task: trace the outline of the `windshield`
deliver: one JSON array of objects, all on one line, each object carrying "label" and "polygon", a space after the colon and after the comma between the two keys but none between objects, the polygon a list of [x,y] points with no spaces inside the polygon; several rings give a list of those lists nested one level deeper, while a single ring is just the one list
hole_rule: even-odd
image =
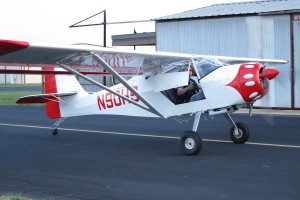
[{"label": "windshield", "polygon": [[213,57],[195,57],[194,59],[193,57],[193,62],[197,69],[200,77],[201,78],[205,77],[207,75],[218,68],[224,66],[224,64],[220,62],[217,58]]}]

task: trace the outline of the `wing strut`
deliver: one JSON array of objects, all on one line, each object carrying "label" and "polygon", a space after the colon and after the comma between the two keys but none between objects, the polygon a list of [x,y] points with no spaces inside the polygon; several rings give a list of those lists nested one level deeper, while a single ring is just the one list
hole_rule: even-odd
[{"label": "wing strut", "polygon": [[195,117],[193,125],[193,129],[191,129],[195,132],[197,132],[198,127],[201,115],[201,112],[197,112],[195,115]]},{"label": "wing strut", "polygon": [[[116,73],[117,75],[121,77],[121,79],[118,78],[119,81],[124,84],[125,87],[139,98],[147,107],[144,106],[138,103],[137,103],[129,98],[118,93],[109,88],[94,80],[69,67],[63,64],[59,63],[57,63],[60,67],[68,71],[73,74],[78,76],[86,80],[87,81],[92,83],[107,91],[139,107],[143,109],[159,116],[164,117],[160,112],[156,109],[145,99],[137,92],[136,91],[132,86],[127,83],[125,79],[124,79],[107,64],[103,61],[101,57],[99,58],[104,62],[99,62],[104,65],[105,63],[105,66],[103,66],[107,71],[111,72],[111,71]],[[95,57],[95,58],[98,62],[98,58]],[[93,55],[95,55],[94,52]],[[112,74],[113,76],[115,75],[113,74]]]},{"label": "wing strut", "polygon": [[147,106],[148,106],[147,110],[162,117],[164,116],[149,102],[138,92],[121,76],[109,65],[97,54],[93,52],[91,52],[91,53],[96,61],[104,68],[121,83],[131,92],[137,97]]}]

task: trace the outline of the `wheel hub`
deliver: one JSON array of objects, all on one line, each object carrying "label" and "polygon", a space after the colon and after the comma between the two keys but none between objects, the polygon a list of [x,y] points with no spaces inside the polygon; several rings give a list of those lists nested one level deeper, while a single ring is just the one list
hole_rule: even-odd
[{"label": "wheel hub", "polygon": [[195,146],[195,141],[191,138],[187,138],[185,141],[185,147],[190,150],[194,148]]},{"label": "wheel hub", "polygon": [[234,130],[233,134],[235,138],[239,139],[242,138],[243,135],[241,130],[239,129],[235,129],[237,130]]}]

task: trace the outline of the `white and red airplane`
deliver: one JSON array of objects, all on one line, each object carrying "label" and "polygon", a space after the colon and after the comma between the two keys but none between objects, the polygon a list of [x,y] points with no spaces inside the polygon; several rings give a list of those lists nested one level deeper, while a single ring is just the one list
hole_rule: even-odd
[{"label": "white and red airplane", "polygon": [[[284,64],[289,62],[285,60],[263,59],[197,55],[177,53],[125,51],[112,48],[107,48],[90,45],[55,45],[30,43],[21,41],[0,40],[0,65],[27,66],[45,67],[41,73],[45,74],[45,94],[25,96],[19,99],[16,103],[46,103],[46,112],[48,117],[52,119],[57,118],[58,120],[54,125],[52,132],[55,136],[58,132],[58,125],[66,118],[75,116],[92,115],[117,115],[170,118],[195,115],[194,122],[192,129],[184,133],[180,140],[180,144],[184,153],[188,155],[196,155],[202,150],[202,140],[197,131],[201,114],[215,115],[223,113],[232,126],[229,133],[231,140],[235,143],[245,143],[249,137],[249,131],[246,125],[240,122],[235,123],[229,115],[243,107],[252,106],[255,101],[265,96],[269,89],[270,80],[276,77],[280,71],[273,68],[266,68],[266,66]],[[188,85],[190,67],[196,72],[192,78],[201,85],[205,98],[200,100],[186,103],[181,102],[175,89]],[[86,76],[87,73],[79,72],[77,68],[83,69],[87,67],[93,69],[101,74],[103,69],[114,77],[119,83],[110,88]],[[85,91],[78,81],[79,77],[103,89],[98,92],[90,93]],[[122,75],[131,76],[128,80]],[[9,73],[14,73],[10,69]],[[40,73],[36,71],[31,73]]]}]

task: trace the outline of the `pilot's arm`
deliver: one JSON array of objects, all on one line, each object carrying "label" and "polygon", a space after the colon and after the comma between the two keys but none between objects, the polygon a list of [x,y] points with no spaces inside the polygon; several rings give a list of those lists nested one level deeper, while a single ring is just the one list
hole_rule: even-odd
[{"label": "pilot's arm", "polygon": [[191,82],[188,86],[183,88],[183,87],[177,89],[177,95],[179,95],[179,96],[184,94],[190,90],[193,90],[193,85]]}]

